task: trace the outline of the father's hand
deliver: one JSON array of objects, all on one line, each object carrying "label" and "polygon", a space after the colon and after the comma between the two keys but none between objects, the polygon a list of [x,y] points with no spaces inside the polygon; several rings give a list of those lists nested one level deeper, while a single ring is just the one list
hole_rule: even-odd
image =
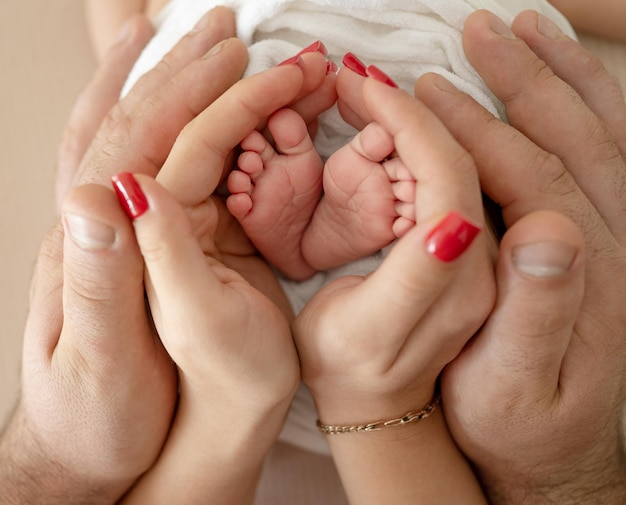
[{"label": "father's hand", "polygon": [[596,58],[561,33],[552,23],[532,11],[520,14],[511,31],[492,14],[482,11],[469,18],[463,35],[467,57],[505,105],[512,127],[497,120],[442,79],[431,75],[417,83],[416,92],[441,118],[477,161],[484,190],[502,206],[507,232],[502,241],[497,271],[498,299],[494,313],[466,352],[449,368],[443,384],[445,412],[457,441],[476,465],[494,503],[622,504],[626,502],[626,460],[620,440],[620,417],[626,394],[626,311],[623,298],[626,284],[626,161],[626,107],[620,89]]},{"label": "father's hand", "polygon": [[[113,192],[87,192],[83,190],[70,193],[63,206],[63,223],[55,226],[43,244],[32,289],[31,308],[25,335],[21,402],[2,440],[0,454],[0,494],[4,503],[114,503],[156,459],[168,430],[176,399],[176,377],[172,364],[155,336],[144,304],[143,263],[132,234],[130,223],[114,201]],[[79,165],[77,183],[94,182],[109,186],[111,174],[124,170],[156,175],[182,128],[242,76],[247,60],[245,46],[235,39],[220,41],[234,35],[234,20],[231,11],[216,9],[203,19],[219,16],[216,23],[201,24],[178,44],[161,64],[139,81],[132,91],[111,110]],[[116,47],[104,67],[129,69],[132,63],[127,51],[138,54],[146,38],[137,34],[146,32],[145,20],[138,18],[127,47]],[[121,83],[121,79],[96,79],[84,99],[88,119],[104,112],[93,106],[98,89],[109,92]],[[66,157],[68,180],[87,144],[86,139],[78,139],[73,156]]]}]

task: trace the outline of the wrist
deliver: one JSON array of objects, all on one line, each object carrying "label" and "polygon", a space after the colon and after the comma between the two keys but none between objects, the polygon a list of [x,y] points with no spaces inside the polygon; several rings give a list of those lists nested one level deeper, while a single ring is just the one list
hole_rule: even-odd
[{"label": "wrist", "polygon": [[183,389],[171,430],[162,452],[155,465],[142,477],[122,503],[129,505],[149,503],[153,505],[177,503],[252,503],[265,457],[277,438],[287,413],[289,402],[277,404],[275,410],[225,403],[223,397],[214,398],[208,397],[200,398],[185,394]]},{"label": "wrist", "polygon": [[386,388],[378,392],[373,388],[368,388],[366,392],[350,391],[344,394],[332,388],[328,391],[311,389],[312,395],[315,402],[321,424],[350,426],[351,425],[360,426],[372,424],[381,421],[393,421],[407,415],[438,408],[439,393],[434,380],[428,384],[415,384],[409,389],[405,387],[400,390],[391,390]]},{"label": "wrist", "polygon": [[131,483],[98,482],[97,478],[90,478],[58,461],[30,429],[22,410],[18,407],[6,428],[0,440],[0,494],[7,505],[17,505],[25,503],[55,505],[70,505],[76,503],[89,503],[95,505],[113,504]]},{"label": "wrist", "polygon": [[505,478],[482,473],[481,479],[492,504],[497,505],[513,503],[519,505],[623,505],[626,501],[626,457],[620,447],[608,456],[581,458],[581,464],[554,471],[543,469],[536,469],[524,476],[512,472]]},{"label": "wrist", "polygon": [[[486,505],[485,498],[471,467],[454,442],[447,428],[442,411],[438,407],[429,417],[417,422],[372,432],[348,433],[328,436],[330,448],[350,502],[364,504],[395,503],[417,503],[444,504],[457,503]],[[373,475],[377,478],[364,482],[363,475]],[[442,479],[445,474],[446,485],[442,487]]]}]

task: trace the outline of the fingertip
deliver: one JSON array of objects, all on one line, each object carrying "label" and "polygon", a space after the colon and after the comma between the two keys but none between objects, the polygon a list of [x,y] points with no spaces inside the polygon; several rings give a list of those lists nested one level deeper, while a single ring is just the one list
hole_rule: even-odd
[{"label": "fingertip", "polygon": [[341,67],[336,77],[337,103],[339,111],[343,119],[351,125],[359,130],[372,121],[371,117],[363,102],[362,88],[366,79],[351,71]]},{"label": "fingertip", "polygon": [[526,40],[530,37],[534,39],[538,35],[548,40],[555,41],[561,39],[567,39],[574,40],[565,33],[563,29],[567,23],[563,20],[560,26],[552,19],[534,10],[526,10],[517,15],[513,21],[511,27],[514,33],[519,37]]},{"label": "fingertip", "polygon": [[431,72],[421,76],[416,82],[414,89],[414,93],[415,97],[426,102],[428,104],[434,103],[438,104],[455,97],[461,96],[462,92],[447,79],[443,76],[436,73]]},{"label": "fingertip", "polygon": [[462,256],[470,247],[482,230],[482,226],[470,220],[457,212],[452,211],[440,220],[429,232],[426,237],[426,250],[434,257],[443,262],[448,263],[454,261]]},{"label": "fingertip", "polygon": [[211,236],[217,225],[217,217],[213,211],[214,207],[209,204],[200,204],[188,215],[174,196],[152,177],[141,174],[120,173],[112,178],[118,199],[118,204],[132,221],[138,246],[148,270],[169,271],[174,272],[181,270],[180,265],[190,266],[202,260],[203,254],[199,243],[193,232],[191,219],[195,219],[207,236]]},{"label": "fingertip", "polygon": [[116,174],[112,177],[112,185],[121,206],[130,219],[134,220],[142,216],[149,208],[149,203],[144,192],[135,175],[128,172],[124,172]]},{"label": "fingertip", "polygon": [[132,231],[130,226],[111,191],[103,186],[96,184],[91,184],[74,187],[70,190],[63,201],[61,209],[64,227],[67,236],[73,240],[75,245],[86,251],[105,250],[121,244]]},{"label": "fingertip", "polygon": [[537,211],[522,218],[509,229],[502,238],[500,258],[504,268],[511,271],[514,275],[519,276],[531,282],[554,279],[566,278],[580,268],[584,260],[584,237],[581,230],[574,222],[564,215],[550,211]]},{"label": "fingertip", "polygon": [[146,15],[142,14],[136,14],[130,18],[129,23],[134,32],[134,36],[130,40],[143,47],[151,40],[155,33],[155,29],[153,25]]},{"label": "fingertip", "polygon": [[211,9],[211,15],[213,18],[214,25],[221,28],[224,32],[224,37],[236,37],[236,19],[234,11],[227,7],[219,5]]},{"label": "fingertip", "polygon": [[486,39],[493,40],[493,36],[510,40],[516,40],[516,36],[511,30],[507,23],[491,11],[485,9],[481,9],[472,13],[466,20],[462,33],[463,41],[476,41]]},{"label": "fingertip", "polygon": [[[507,44],[518,40],[509,26],[501,19],[493,13],[487,10],[478,10],[470,15],[466,21],[462,33],[462,43],[465,54],[470,62],[475,66],[484,59],[508,57],[509,59],[514,57],[509,54],[506,54]],[[482,73],[479,67],[477,72]]]},{"label": "fingertip", "polygon": [[174,223],[186,223],[187,219],[181,206],[168,191],[163,188],[154,178],[147,175],[127,172],[122,172],[113,176],[111,180],[120,207],[131,220],[135,226],[136,231],[156,224],[160,227],[174,226]]},{"label": "fingertip", "polygon": [[137,57],[154,35],[155,31],[154,27],[147,17],[143,14],[138,13],[129,18],[123,25],[117,34],[117,38],[104,54],[103,61],[105,65],[118,61],[123,58],[124,65],[133,64]]},{"label": "fingertip", "polygon": [[469,253],[472,246],[483,228],[455,211],[442,215],[435,215],[418,224],[406,222],[404,228],[402,220],[398,224],[398,230],[403,236],[394,245],[385,261],[371,277],[379,283],[378,293],[383,293],[387,290],[389,299],[403,299],[407,301],[414,300],[414,305],[419,306],[418,299],[423,305],[424,299],[435,300],[464,264],[461,260]]}]

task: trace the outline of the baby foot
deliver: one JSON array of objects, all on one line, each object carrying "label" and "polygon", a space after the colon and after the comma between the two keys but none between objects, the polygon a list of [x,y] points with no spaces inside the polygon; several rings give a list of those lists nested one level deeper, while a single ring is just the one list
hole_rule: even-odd
[{"label": "baby foot", "polygon": [[228,188],[231,194],[226,201],[228,209],[239,222],[250,239],[265,258],[287,276],[295,280],[305,279],[316,272],[303,259],[301,251],[302,236],[320,199],[322,187],[322,162],[314,147],[303,119],[291,109],[282,109],[271,116],[268,122],[268,128],[275,142],[275,149],[259,131],[254,131],[240,144],[244,152],[239,156],[238,169],[231,172],[228,180]]},{"label": "baby foot", "polygon": [[415,224],[415,180],[400,158],[393,156],[394,146],[392,137],[375,123],[371,123],[348,144],[340,149],[330,157],[324,169],[324,196],[315,211],[311,224],[305,232],[302,249],[304,257],[311,266],[319,270],[327,270],[374,253],[405,233]]}]

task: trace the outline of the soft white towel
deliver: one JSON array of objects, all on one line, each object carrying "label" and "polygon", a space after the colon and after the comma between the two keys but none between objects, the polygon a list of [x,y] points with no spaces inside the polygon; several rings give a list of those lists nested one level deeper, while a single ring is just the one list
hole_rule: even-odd
[{"label": "soft white towel", "polygon": [[[521,10],[534,9],[550,17],[567,33],[574,37],[573,30],[562,16],[545,0],[172,0],[160,14],[157,20],[158,32],[143,53],[128,80],[124,93],[141,75],[154,66],[169,49],[213,6],[222,5],[232,8],[237,14],[237,35],[249,46],[250,62],[246,74],[253,74],[266,69],[291,56],[315,40],[323,40],[329,51],[329,57],[339,64],[344,53],[352,51],[367,63],[376,65],[391,76],[401,87],[411,92],[416,79],[425,72],[436,72],[446,77],[460,89],[466,92],[495,115],[504,116],[502,106],[469,64],[463,54],[461,38],[463,24],[468,15],[478,9],[489,9],[509,24]],[[327,453],[328,449],[324,439],[315,428],[315,409],[310,395],[303,385],[296,396],[281,439],[312,451]],[[330,272],[318,274],[304,283],[295,283],[284,280],[283,285],[297,313],[311,296],[326,283],[342,275],[362,275],[374,270],[385,255],[381,253]],[[356,132],[341,120],[334,107],[320,117],[316,148],[325,158],[350,139]]]},{"label": "soft white towel", "polygon": [[[461,34],[464,21],[470,13],[479,8],[489,9],[509,23],[520,10],[534,8],[553,18],[565,30],[573,35],[568,24],[558,12],[544,0],[172,0],[159,17],[160,29],[146,49],[130,76],[127,86],[135,82],[138,76],[154,66],[159,60],[197,21],[208,10],[218,4],[231,7],[236,11],[238,36],[250,47],[250,63],[246,73],[252,74],[268,68],[293,55],[301,48],[318,39],[323,40],[329,50],[329,57],[339,64],[345,52],[352,51],[369,64],[375,64],[392,77],[402,88],[411,91],[417,78],[425,72],[433,71],[443,75],[493,113],[503,117],[502,107],[467,61],[462,50]],[[316,145],[322,156],[326,157],[349,139],[355,132],[342,121],[334,108],[321,118]]]}]

